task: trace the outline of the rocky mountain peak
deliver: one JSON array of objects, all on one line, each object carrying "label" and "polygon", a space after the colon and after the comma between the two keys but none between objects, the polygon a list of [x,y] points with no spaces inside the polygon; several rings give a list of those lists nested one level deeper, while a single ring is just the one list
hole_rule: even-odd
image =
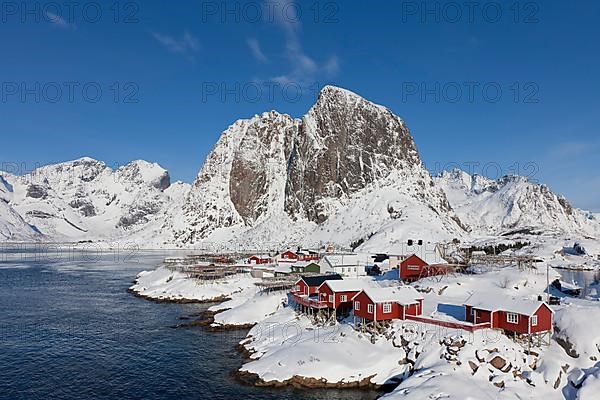
[{"label": "rocky mountain peak", "polygon": [[328,212],[324,207],[323,198],[341,198],[346,197],[387,176],[394,170],[410,169],[415,166],[422,169],[422,164],[410,132],[401,119],[384,107],[379,106],[347,90],[327,85],[321,92],[316,103],[303,118],[297,138],[294,143],[289,166],[290,172],[287,189],[286,209],[290,215],[300,214],[315,222],[320,223],[327,219]]},{"label": "rocky mountain peak", "polygon": [[[177,241],[191,243],[209,237],[217,230],[230,229],[237,232],[252,229],[256,238],[260,229],[272,229],[279,224],[292,225],[294,230],[301,231],[306,224],[322,225],[358,196],[366,196],[369,191],[379,192],[381,186],[395,185],[411,201],[422,201],[441,215],[452,211],[443,193],[436,189],[430,176],[423,166],[410,132],[402,120],[386,108],[375,104],[350,91],[332,86],[327,86],[322,89],[316,102],[300,120],[275,111],[266,112],[248,119],[236,121],[224,132],[207,158],[190,192],[183,212],[187,227],[176,233]],[[391,191],[389,202],[381,201],[376,212],[383,218],[401,218],[402,201]],[[448,225],[456,226],[456,220],[451,220]]]},{"label": "rocky mountain peak", "polygon": [[152,163],[142,160],[135,160],[124,166],[117,169],[116,174],[122,179],[140,184],[146,184],[161,190],[167,189],[170,185],[170,176],[167,170],[166,170],[156,163]]},{"label": "rocky mountain peak", "polygon": [[456,211],[460,218],[478,231],[484,233],[492,232],[496,233],[514,229],[518,227],[532,227],[544,231],[583,232],[592,236],[598,227],[591,226],[586,213],[573,208],[564,196],[557,195],[546,185],[535,183],[526,177],[515,175],[506,175],[496,179],[492,179],[476,174],[472,175],[472,185],[457,184],[457,182],[466,182],[468,174],[460,171],[443,172],[435,181],[445,192],[452,206]]}]

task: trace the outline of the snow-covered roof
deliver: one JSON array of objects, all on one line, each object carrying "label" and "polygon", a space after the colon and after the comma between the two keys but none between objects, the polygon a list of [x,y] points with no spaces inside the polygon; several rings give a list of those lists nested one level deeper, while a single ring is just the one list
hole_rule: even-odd
[{"label": "snow-covered roof", "polygon": [[573,283],[563,282],[565,281],[560,281],[560,285],[562,289],[573,290],[580,290],[583,288]]},{"label": "snow-covered roof", "polygon": [[411,286],[401,286],[397,287],[373,288],[366,288],[362,290],[373,302],[378,303],[390,302],[393,303],[398,303],[402,305],[408,305],[416,303],[420,299],[425,299],[422,295]]},{"label": "snow-covered roof", "polygon": [[301,277],[297,282],[301,280],[305,282],[308,286],[313,287],[319,287],[323,282],[331,280],[331,281],[336,280],[342,280],[343,278],[338,274],[326,274],[328,275],[306,276],[301,276]]},{"label": "snow-covered roof", "polygon": [[373,260],[369,254],[337,254],[333,255],[324,255],[323,260],[332,268],[344,266],[355,266],[360,265],[373,264]]},{"label": "snow-covered roof", "polygon": [[330,287],[332,291],[337,292],[341,292],[360,291],[369,287],[368,282],[362,279],[345,279],[343,280],[329,280],[324,282],[320,287],[326,285]]},{"label": "snow-covered roof", "polygon": [[270,258],[271,256],[267,254],[262,254],[258,255],[254,255],[249,258],[256,257],[262,259]]},{"label": "snow-covered roof", "polygon": [[280,273],[291,273],[291,266],[288,262],[288,264],[277,264],[274,271]]},{"label": "snow-covered roof", "polygon": [[463,304],[479,309],[490,311],[500,310],[529,316],[535,313],[544,302],[520,298],[508,297],[500,293],[496,295],[488,293],[475,292]]},{"label": "snow-covered roof", "polygon": [[292,267],[300,268],[305,267],[311,264],[318,264],[314,261],[297,261],[290,265],[292,265]]}]

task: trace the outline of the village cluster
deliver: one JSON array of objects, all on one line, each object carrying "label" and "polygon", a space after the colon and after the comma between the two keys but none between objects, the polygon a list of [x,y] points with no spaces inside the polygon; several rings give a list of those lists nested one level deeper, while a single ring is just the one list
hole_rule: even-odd
[{"label": "village cluster", "polygon": [[[425,278],[433,278],[465,272],[465,265],[447,263],[438,248],[425,252],[424,246],[414,246],[421,251],[404,255],[380,254],[338,253],[334,251],[286,250],[276,254],[253,254],[226,266],[225,262],[234,260],[222,258],[200,264],[196,263],[187,273],[207,280],[216,273],[217,277],[243,272],[261,280],[255,284],[264,292],[288,290],[288,302],[297,312],[308,316],[316,323],[336,323],[340,321],[351,321],[356,329],[375,330],[394,320],[408,320],[471,332],[487,328],[502,330],[508,335],[523,337],[542,343],[548,343],[553,330],[553,311],[543,299],[544,294],[540,293],[537,299],[525,298],[501,298],[481,292],[475,292],[455,306],[464,310],[462,318],[448,318],[444,316],[428,316],[424,314],[426,299],[416,286],[410,284]],[[508,259],[503,256],[494,256],[500,261],[510,263],[530,262],[532,260]],[[489,256],[482,252],[477,252],[471,256],[479,262]],[[430,308],[435,308],[439,305],[430,304]]]}]

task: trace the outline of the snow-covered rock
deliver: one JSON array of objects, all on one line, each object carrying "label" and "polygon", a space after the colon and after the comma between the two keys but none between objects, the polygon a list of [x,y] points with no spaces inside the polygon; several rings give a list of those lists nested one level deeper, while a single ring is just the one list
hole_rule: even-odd
[{"label": "snow-covered rock", "polygon": [[[158,165],[139,160],[115,169],[88,157],[43,167],[20,177],[3,173],[0,182],[0,198],[6,205],[0,217],[4,237],[29,239],[41,235],[52,241],[73,242],[90,240],[109,244],[126,241],[140,247],[193,247],[197,249],[258,249],[300,246],[317,247],[331,242],[342,248],[356,247],[365,252],[403,252],[407,239],[422,239],[431,244],[457,239],[465,243],[484,237],[503,238],[519,235],[555,235],[555,239],[578,239],[591,252],[589,259],[597,258],[600,248],[593,244],[600,235],[598,215],[573,208],[564,197],[556,195],[547,187],[517,176],[508,176],[495,180],[457,170],[446,172],[435,178],[425,169],[406,123],[388,109],[342,88],[327,85],[321,91],[316,102],[301,119],[273,111],[236,121],[223,132],[202,166],[193,184],[170,183],[169,173]],[[549,255],[557,249],[546,245]],[[557,240],[552,245],[564,245]]]},{"label": "snow-covered rock", "polygon": [[29,241],[42,240],[43,236],[34,228],[27,223],[11,206],[4,198],[0,198],[0,241]]},{"label": "snow-covered rock", "polygon": [[73,161],[41,167],[29,173],[20,176],[6,175],[0,183],[0,197],[35,230],[41,232],[47,239],[55,241],[103,240],[110,241],[129,236],[153,223],[162,223],[162,216],[184,197],[179,193],[188,189],[178,184],[176,189],[170,189],[169,173],[157,164],[151,164],[144,161],[136,161],[114,170],[102,162],[85,157]]},{"label": "snow-covered rock", "polygon": [[434,180],[445,192],[450,203],[463,222],[470,226],[476,235],[510,234],[512,232],[553,232],[598,237],[600,233],[600,220],[592,213],[574,208],[565,197],[553,193],[548,186],[532,182],[526,177],[510,175],[494,180],[489,179],[476,174],[472,176],[463,171],[456,169],[451,171],[444,171]]},{"label": "snow-covered rock", "polygon": [[255,288],[254,284],[257,280],[248,276],[238,275],[215,282],[207,282],[203,284],[193,279],[189,279],[186,275],[180,272],[170,270],[164,267],[160,267],[155,270],[149,271],[144,271],[139,273],[133,286],[129,287],[131,291],[141,296],[157,300],[184,301],[197,301],[201,302],[220,301],[227,299],[235,295]]},{"label": "snow-covered rock", "polygon": [[437,188],[422,163],[411,135],[405,123],[390,111],[344,89],[327,86],[321,92],[316,103],[302,119],[295,119],[273,111],[235,122],[221,136],[194,183],[184,209],[184,228],[174,233],[174,242],[188,245],[203,242],[227,243],[232,246],[267,247],[288,244],[316,245],[329,242],[344,246],[374,238],[378,247],[385,247],[414,235],[435,240],[461,237],[465,232],[442,191]]}]

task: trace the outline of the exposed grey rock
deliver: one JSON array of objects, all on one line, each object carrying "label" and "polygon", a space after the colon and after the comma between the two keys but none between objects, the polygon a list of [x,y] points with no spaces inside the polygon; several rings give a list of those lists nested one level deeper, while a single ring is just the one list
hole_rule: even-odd
[{"label": "exposed grey rock", "polygon": [[27,187],[27,197],[33,198],[36,199],[45,199],[48,195],[47,188],[44,187],[44,186],[32,184]]}]

